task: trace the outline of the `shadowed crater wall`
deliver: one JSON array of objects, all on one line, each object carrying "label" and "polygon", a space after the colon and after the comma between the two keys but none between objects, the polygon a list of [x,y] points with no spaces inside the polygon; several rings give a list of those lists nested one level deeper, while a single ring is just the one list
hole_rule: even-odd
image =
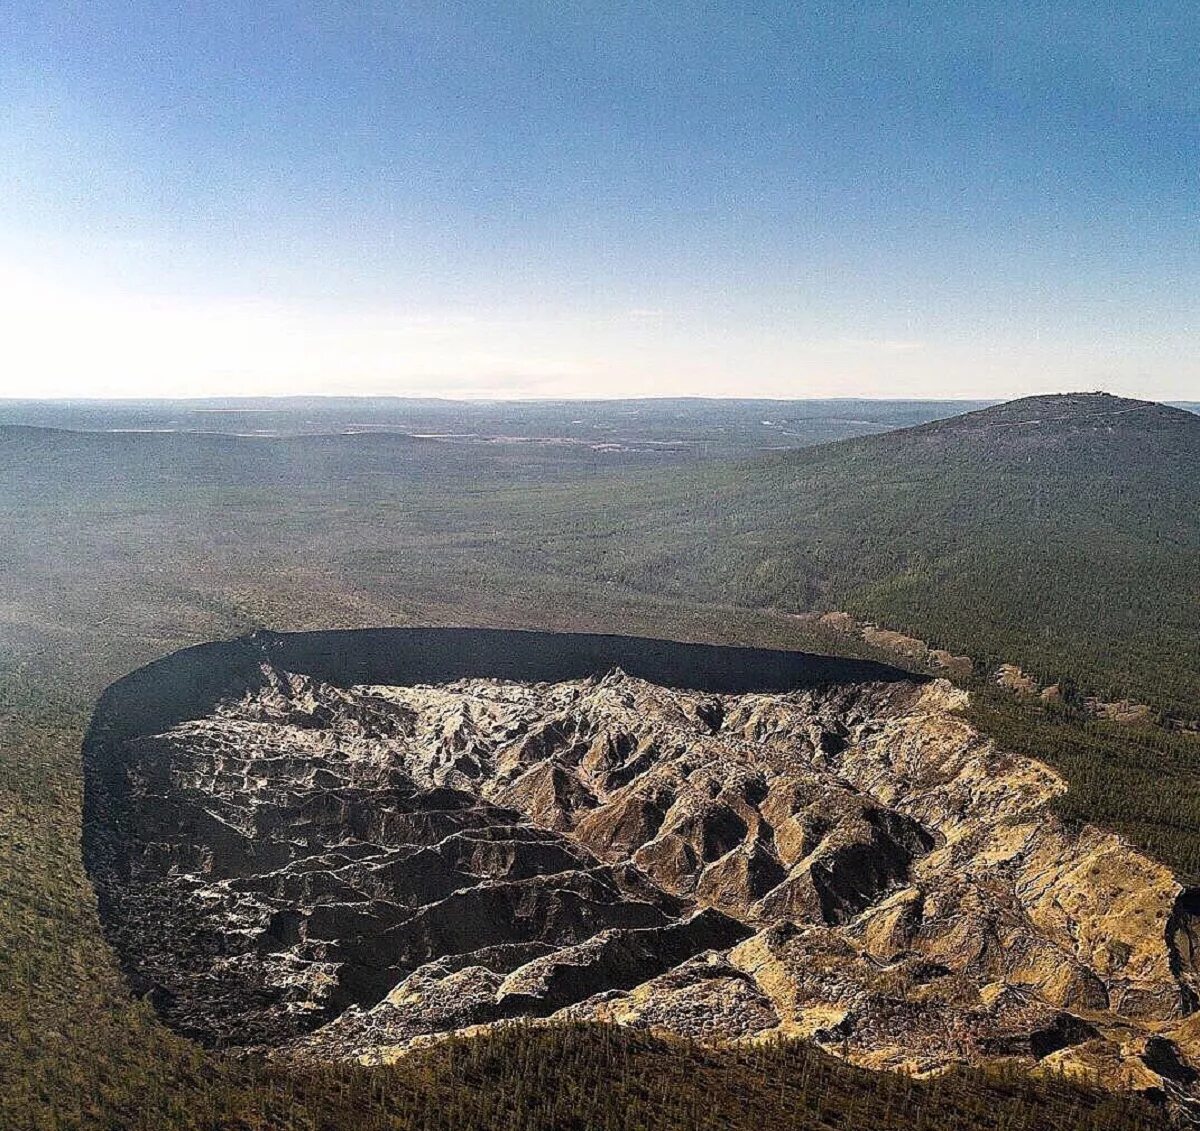
[{"label": "shadowed crater wall", "polygon": [[519,1016],[602,1019],[724,1041],[776,1033],[805,1036],[868,1066],[925,1070],[1000,1057],[1081,1069],[1121,1087],[1193,1088],[1198,901],[1166,870],[1099,829],[1064,827],[1049,805],[1066,785],[1049,767],[997,748],[962,719],[963,692],[885,665],[799,653],[698,645],[629,637],[468,629],[396,629],[258,635],[186,649],[131,673],[102,694],[85,742],[84,860],[97,890],[102,923],[135,990],[148,995],[168,1024],[212,1046],[269,1049],[281,1055],[385,1061],[420,1039]]},{"label": "shadowed crater wall", "polygon": [[[229,704],[278,692],[280,673],[325,692],[371,686],[446,685],[465,678],[547,684],[597,678],[616,669],[656,685],[714,693],[777,692],[869,682],[911,684],[921,678],[879,663],[785,651],[701,645],[634,637],[497,630],[400,628],[278,634],[268,632],[184,649],[129,674],[102,694],[85,741],[84,861],[97,887],[103,924],[135,988],[148,994],[170,1022],[209,1043],[273,1042],[327,1020],[349,1004],[374,1004],[404,968],[380,957],[380,939],[421,902],[411,892],[402,900],[394,878],[333,882],[309,878],[302,895],[281,894],[251,928],[227,905],[249,901],[229,894],[254,875],[284,870],[337,871],[351,854],[400,851],[470,825],[491,841],[517,843],[516,856],[554,856],[526,815],[486,804],[472,792],[445,788],[444,773],[415,784],[388,747],[405,738],[406,712],[384,709],[356,737],[384,747],[368,783],[320,766],[323,752],[287,733],[293,719],[268,720],[290,752],[273,751],[262,721],[239,720],[214,744],[242,750],[265,776],[247,814],[225,812],[222,803],[252,787],[248,779],[221,781],[237,760],[230,750],[189,777],[176,756],[181,732]],[[602,915],[589,904],[585,923],[562,925],[576,893],[553,893],[549,916],[556,924],[533,932],[575,942],[627,919],[659,928],[698,908],[657,891],[633,899],[606,875]],[[303,974],[337,969],[318,1006],[287,1000],[293,987],[269,984],[244,953],[304,949],[333,921],[342,934],[319,945],[321,961],[302,960]],[[433,903],[498,878],[486,869],[458,873],[438,887],[439,864],[418,853],[406,866]],[[560,871],[527,860],[508,869],[594,882],[602,861],[556,845],[573,867]],[[508,946],[529,924],[494,927],[508,913],[489,904],[468,933]],[[699,942],[727,942],[740,928],[710,915],[690,928]],[[336,701],[303,721],[302,740],[356,711]],[[427,958],[455,944],[443,939],[426,944]],[[495,901],[494,883],[472,902]],[[360,914],[368,902],[374,907],[370,923]],[[673,952],[664,935],[652,945]],[[453,916],[447,906],[425,916]],[[404,837],[404,845],[374,843]],[[351,828],[370,825],[369,836]]]}]

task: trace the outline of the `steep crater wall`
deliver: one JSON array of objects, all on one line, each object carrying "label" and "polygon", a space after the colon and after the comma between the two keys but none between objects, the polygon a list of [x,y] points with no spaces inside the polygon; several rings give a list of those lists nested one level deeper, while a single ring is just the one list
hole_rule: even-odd
[{"label": "steep crater wall", "polygon": [[864,1064],[922,1069],[1008,1057],[1096,1074],[1115,1085],[1187,1092],[1194,1087],[1197,902],[1167,871],[1101,830],[1064,828],[1047,805],[1065,785],[1047,766],[997,749],[958,716],[962,692],[884,665],[803,654],[618,637],[467,630],[403,629],[262,635],[185,650],[131,674],[102,695],[85,743],[85,856],[106,930],[132,982],[173,1026],[214,1046],[268,1048],[287,1055],[387,1059],[416,1040],[518,1016],[600,1018],[722,1040],[788,1033],[812,1037]]},{"label": "steep crater wall", "polygon": [[[269,1009],[261,1025],[246,1013],[254,973],[232,967],[219,980],[229,985],[216,994],[213,967],[244,941],[234,938],[226,921],[179,897],[181,887],[163,876],[201,872],[225,882],[302,855],[314,845],[283,844],[260,828],[235,830],[212,813],[216,782],[186,784],[155,748],[154,737],[210,716],[221,704],[268,693],[276,671],[308,679],[325,688],[434,685],[475,678],[537,683],[593,678],[618,669],[658,685],[725,693],[786,691],[869,682],[910,684],[923,678],[883,664],[795,652],[692,644],[636,637],[462,628],[401,628],[294,633],[264,633],[187,648],[136,670],[107,689],[98,703],[83,748],[85,779],[83,855],[98,892],[102,919],[135,987],[149,993],[166,1016],[196,1037],[216,1043],[270,1041],[315,1024],[351,1001],[373,1000],[386,988],[388,975],[370,974],[362,964],[343,963],[342,977],[324,1008],[281,1015]],[[375,810],[368,821],[396,808],[471,807],[462,797],[434,793],[409,805],[406,782],[397,789],[374,788],[360,801]],[[270,918],[265,945],[297,930],[298,916],[286,907]],[[344,800],[331,791],[331,780],[315,776],[308,801]],[[512,815],[487,811],[460,818],[495,829]],[[335,844],[352,812],[344,806],[333,820],[326,839]],[[182,964],[176,951],[202,952],[201,966]],[[253,992],[263,999],[279,998],[278,987],[258,986]],[[314,752],[300,751],[298,777],[303,777]],[[397,720],[380,718],[381,738]],[[304,726],[318,728],[323,720],[313,717]],[[439,816],[439,830],[455,821]],[[274,783],[293,791],[296,781]]]}]

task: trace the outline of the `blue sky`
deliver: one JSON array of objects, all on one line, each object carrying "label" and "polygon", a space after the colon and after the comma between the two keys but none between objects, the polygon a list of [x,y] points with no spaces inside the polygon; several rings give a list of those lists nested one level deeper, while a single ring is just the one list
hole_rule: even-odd
[{"label": "blue sky", "polygon": [[0,395],[182,395],[307,392],[469,396],[728,395],[1004,396],[1066,388],[1095,388],[1159,398],[1200,397],[1196,336],[1200,281],[1200,9],[1194,3],[1140,4],[365,3],[73,4],[8,0],[0,21]]}]

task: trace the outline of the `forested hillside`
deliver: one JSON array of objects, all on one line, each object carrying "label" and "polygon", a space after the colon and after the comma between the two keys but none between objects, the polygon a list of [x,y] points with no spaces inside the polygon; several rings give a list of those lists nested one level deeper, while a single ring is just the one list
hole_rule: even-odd
[{"label": "forested hillside", "polygon": [[[95,695],[131,667],[188,643],[268,625],[279,629],[380,624],[485,624],[608,631],[822,649],[840,645],[777,609],[850,608],[960,650],[1023,663],[1047,679],[1066,674],[1090,689],[1127,692],[1180,714],[1196,714],[1200,418],[1138,402],[1046,397],[915,429],[739,463],[694,460],[668,467],[576,449],[498,444],[463,446],[393,435],[275,438],[0,429],[0,858],[0,1124],[20,1128],[443,1126],[569,1127],[504,1065],[544,1064],[574,1103],[600,1095],[610,1126],[688,1126],[698,1110],[716,1126],[764,1127],[768,1109],[798,1127],[1141,1127],[1159,1119],[1067,1088],[952,1077],[941,1091],[853,1073],[795,1046],[725,1058],[588,1031],[560,1038],[518,1033],[376,1074],[343,1070],[299,1077],[213,1060],[160,1029],[146,1006],[131,1004],[101,937],[79,858],[79,742]],[[1195,738],[1030,714],[1013,699],[979,700],[980,723],[1011,748],[1053,760],[1070,778],[1069,813],[1119,828],[1184,871],[1200,865],[1200,756]],[[600,1086],[619,1066],[630,1083],[618,1094]]]},{"label": "forested hillside", "polygon": [[1184,410],[1097,394],[1029,398],[909,429],[738,465],[710,464],[676,470],[648,484],[645,498],[629,501],[629,529],[601,558],[611,581],[747,606],[800,610],[842,607],[989,662],[1016,662],[1049,682],[1066,676],[1099,695],[1132,697],[1190,718],[1200,713],[1200,419]]}]

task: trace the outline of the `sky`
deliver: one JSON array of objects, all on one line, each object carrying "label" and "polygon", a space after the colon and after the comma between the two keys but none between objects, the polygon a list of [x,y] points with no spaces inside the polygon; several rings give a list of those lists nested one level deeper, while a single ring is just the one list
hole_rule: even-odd
[{"label": "sky", "polygon": [[573,2],[133,2],[6,1],[0,8],[0,397],[352,394],[467,397],[742,396],[1002,397],[1083,388],[1158,399],[1200,399],[1200,5],[1181,3],[935,3]]}]

